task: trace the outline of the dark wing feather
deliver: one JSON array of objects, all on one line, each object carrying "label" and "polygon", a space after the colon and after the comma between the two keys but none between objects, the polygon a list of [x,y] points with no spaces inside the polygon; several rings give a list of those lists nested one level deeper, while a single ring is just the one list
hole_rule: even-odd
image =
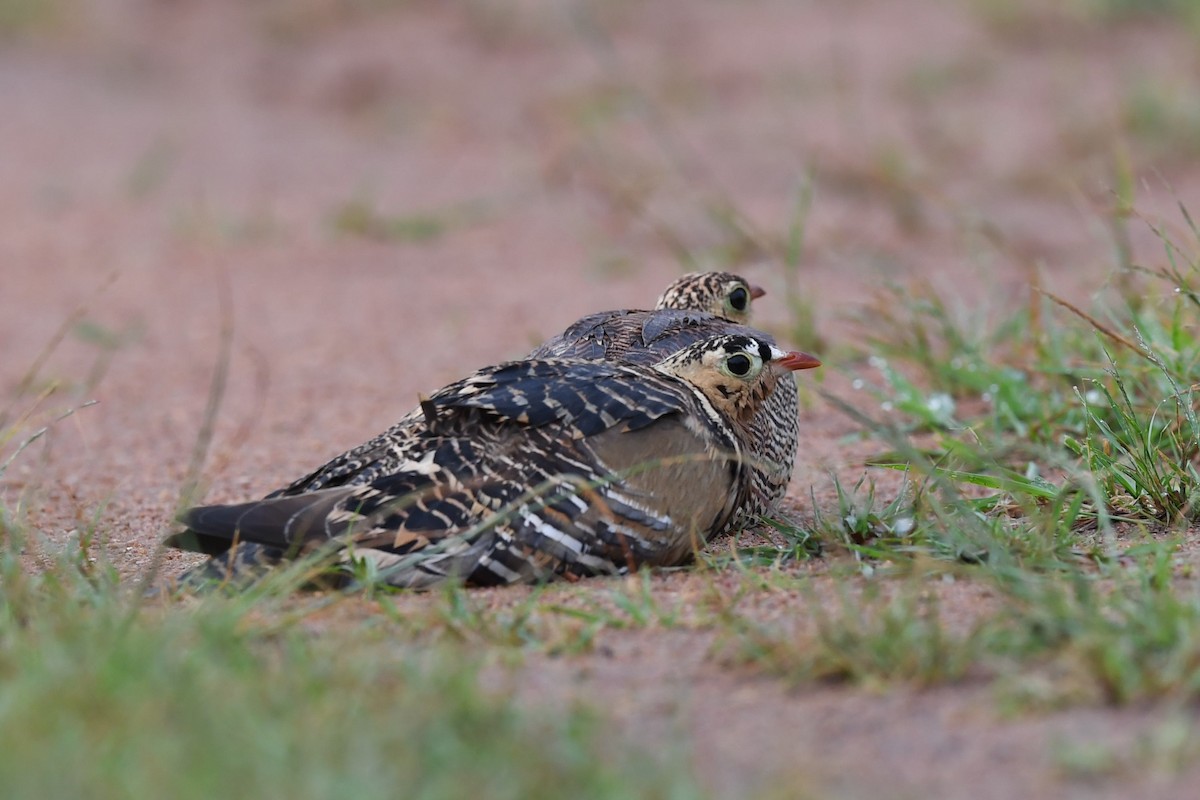
[{"label": "dark wing feather", "polygon": [[[651,343],[664,341],[679,333],[692,329],[696,332],[706,327],[717,329],[722,327],[717,323],[732,324],[706,314],[682,311],[663,310],[642,315],[641,336],[641,350],[650,347]],[[706,321],[712,325],[706,326]]]},{"label": "dark wing feather", "polygon": [[[531,428],[560,423],[575,437],[594,435],[619,424],[626,430],[638,429],[665,415],[686,409],[691,392],[678,381],[669,381],[628,366],[605,362],[584,362],[568,360],[531,360],[504,364],[481,371],[467,381],[454,385],[431,397],[429,402],[439,410],[436,432],[463,429],[461,424],[451,427],[454,417],[469,409],[483,410],[498,422],[519,424]],[[464,421],[476,424],[477,419],[468,415]]]},{"label": "dark wing feather", "polygon": [[352,519],[351,515],[334,513],[343,508],[354,490],[346,488],[333,488],[293,496],[279,497],[233,505],[217,505],[192,508],[180,515],[179,521],[188,527],[188,532],[176,535],[167,541],[174,546],[185,544],[189,532],[196,538],[198,546],[186,548],[207,552],[222,541],[226,549],[235,539],[287,549],[305,542],[337,536],[347,529]]}]

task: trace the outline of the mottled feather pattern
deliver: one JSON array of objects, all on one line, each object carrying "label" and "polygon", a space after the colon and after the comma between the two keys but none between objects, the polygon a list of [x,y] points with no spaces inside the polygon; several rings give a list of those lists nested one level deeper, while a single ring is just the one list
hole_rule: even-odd
[{"label": "mottled feather pattern", "polygon": [[[698,394],[684,399],[685,413],[679,406],[680,386],[647,377],[636,365],[652,365],[667,355],[722,332],[772,339],[709,310],[745,320],[748,302],[731,312],[731,297],[758,297],[763,292],[724,272],[681,277],[660,298],[658,311],[604,312],[585,317],[531,354],[531,360],[496,365],[437,392],[381,435],[346,452],[266,499],[297,498],[273,509],[255,508],[259,503],[196,510],[185,519],[204,527],[217,514],[216,534],[210,539],[193,529],[174,543],[216,555],[190,575],[196,582],[255,579],[288,555],[354,531],[354,553],[392,571],[394,585],[426,586],[453,575],[480,584],[613,572],[642,563],[676,563],[698,544],[694,537],[679,541],[675,519],[650,507],[657,498],[614,483],[587,437],[612,429],[635,432],[673,414],[685,418],[690,429],[706,429],[711,440],[706,457],[721,462],[734,491],[698,524],[708,532],[740,526],[747,515],[764,513],[786,489],[796,445],[796,387],[789,374],[739,435]],[[489,433],[490,422],[522,424],[523,440],[514,446]],[[229,551],[230,530],[252,531],[258,542],[242,542]],[[620,361],[580,365],[579,358]],[[742,440],[751,448],[743,463]]]}]

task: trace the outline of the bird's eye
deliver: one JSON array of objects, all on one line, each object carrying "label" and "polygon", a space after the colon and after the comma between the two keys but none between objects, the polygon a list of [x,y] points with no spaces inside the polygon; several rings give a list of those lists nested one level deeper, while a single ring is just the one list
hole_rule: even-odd
[{"label": "bird's eye", "polygon": [[750,371],[752,363],[749,357],[741,354],[737,354],[730,357],[727,361],[727,366],[730,372],[739,376],[744,376]]},{"label": "bird's eye", "polygon": [[729,301],[732,308],[738,311],[744,311],[747,307],[749,299],[748,291],[742,287],[738,287],[729,294]]}]

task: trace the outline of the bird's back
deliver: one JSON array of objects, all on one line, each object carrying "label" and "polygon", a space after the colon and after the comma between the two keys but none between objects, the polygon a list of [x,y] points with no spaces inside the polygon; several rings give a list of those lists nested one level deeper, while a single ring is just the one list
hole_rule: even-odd
[{"label": "bird's back", "polygon": [[653,310],[617,310],[597,313],[584,317],[531,352],[529,358],[561,357],[600,360],[621,360],[629,363],[652,364],[693,343],[725,333],[739,333],[774,342],[764,333],[703,311],[668,309]]}]

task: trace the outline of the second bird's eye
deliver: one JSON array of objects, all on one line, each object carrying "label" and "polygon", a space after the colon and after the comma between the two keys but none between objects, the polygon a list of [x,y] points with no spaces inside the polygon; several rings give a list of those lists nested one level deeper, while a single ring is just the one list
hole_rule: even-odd
[{"label": "second bird's eye", "polygon": [[744,376],[749,372],[751,365],[751,360],[745,355],[738,354],[733,356],[728,359],[727,364],[728,369],[735,375]]},{"label": "second bird's eye", "polygon": [[729,299],[731,305],[735,310],[742,311],[746,309],[749,297],[746,289],[740,287],[731,292]]}]

